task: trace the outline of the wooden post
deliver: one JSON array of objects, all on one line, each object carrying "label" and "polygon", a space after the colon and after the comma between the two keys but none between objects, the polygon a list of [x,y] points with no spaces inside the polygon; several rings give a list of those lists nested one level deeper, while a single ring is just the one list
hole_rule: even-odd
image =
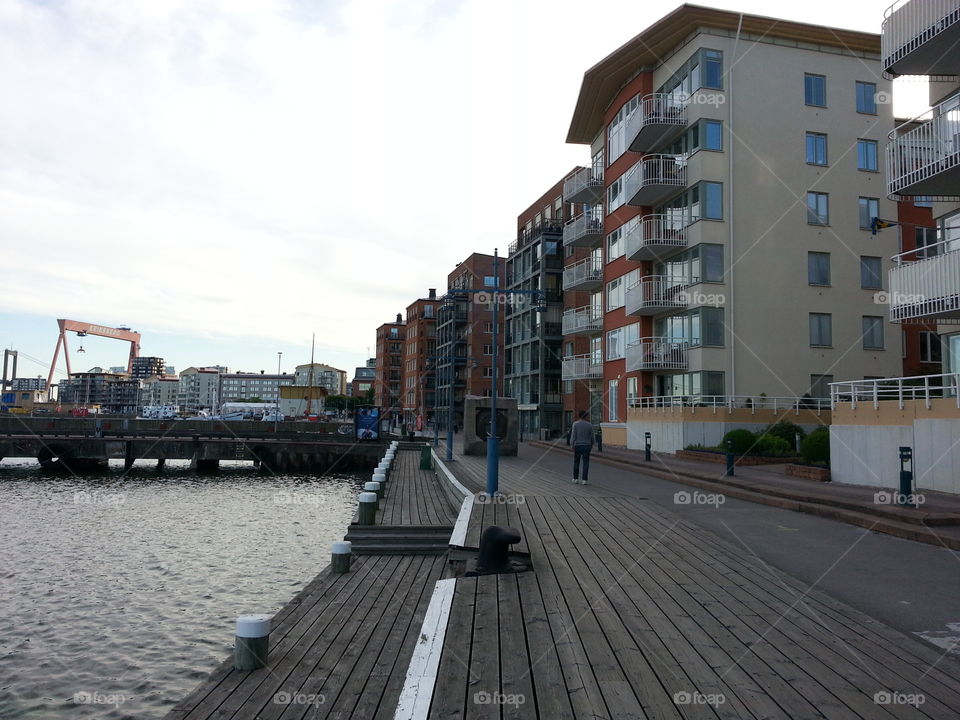
[{"label": "wooden post", "polygon": [[331,574],[343,574],[350,571],[351,561],[351,553],[352,549],[351,542],[347,541],[332,542],[332,553],[330,570]]},{"label": "wooden post", "polygon": [[378,500],[383,497],[382,486],[380,482],[373,481],[369,481],[364,484],[364,492],[374,492],[377,496]]},{"label": "wooden post", "polygon": [[373,474],[372,481],[380,484],[381,488],[380,498],[385,496],[387,488],[387,480],[385,474],[378,471]]},{"label": "wooden post", "polygon": [[375,523],[378,500],[377,494],[373,492],[365,492],[359,494],[359,511],[358,524],[363,525],[374,525]]},{"label": "wooden post", "polygon": [[264,614],[238,616],[236,623],[235,650],[235,669],[239,671],[250,671],[266,667],[269,649],[269,637],[271,616]]}]

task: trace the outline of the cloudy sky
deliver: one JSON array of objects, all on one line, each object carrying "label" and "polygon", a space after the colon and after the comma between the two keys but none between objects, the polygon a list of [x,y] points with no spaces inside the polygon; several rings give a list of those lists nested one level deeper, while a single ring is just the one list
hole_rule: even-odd
[{"label": "cloudy sky", "polygon": [[[178,368],[217,363],[239,370],[274,370],[281,350],[284,370],[309,359],[310,334],[317,333],[317,359],[351,370],[374,348],[374,330],[432,287],[442,289],[453,265],[473,251],[505,251],[515,232],[516,215],[589,154],[585,148],[563,143],[584,71],[677,5],[614,0],[593,3],[534,0],[0,0],[0,230],[3,276],[0,298],[0,345],[21,350],[21,376],[45,375],[56,339],[56,317],[132,327],[143,333],[142,354],[163,356]],[[889,0],[854,2],[708,2],[704,5],[877,32]],[[85,355],[74,355],[74,369],[125,364],[126,347],[113,341],[84,337]]]}]

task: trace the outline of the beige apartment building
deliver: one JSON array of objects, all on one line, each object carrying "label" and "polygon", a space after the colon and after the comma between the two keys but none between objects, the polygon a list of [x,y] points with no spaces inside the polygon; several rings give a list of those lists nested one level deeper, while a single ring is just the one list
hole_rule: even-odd
[{"label": "beige apartment building", "polygon": [[895,376],[901,372],[901,339],[883,303],[886,277],[899,244],[896,234],[870,231],[874,218],[896,218],[896,205],[886,197],[881,150],[893,123],[890,83],[880,72],[880,36],[684,4],[586,71],[566,141],[588,147],[590,163],[566,181],[563,201],[588,204],[583,214],[566,223],[563,242],[570,267],[585,249],[603,266],[602,278],[583,305],[564,314],[564,338],[586,338],[594,390],[602,396],[605,442],[638,446],[642,411],[686,403],[755,408],[774,399],[820,398],[826,405],[833,379]]}]

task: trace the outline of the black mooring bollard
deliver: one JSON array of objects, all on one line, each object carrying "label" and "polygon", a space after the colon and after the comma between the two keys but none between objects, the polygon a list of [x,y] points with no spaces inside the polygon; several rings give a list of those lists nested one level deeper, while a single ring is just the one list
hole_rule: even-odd
[{"label": "black mooring bollard", "polygon": [[477,563],[477,568],[479,572],[491,573],[501,571],[509,568],[509,546],[520,542],[521,538],[520,532],[512,528],[507,528],[496,526],[489,526],[482,532]]}]

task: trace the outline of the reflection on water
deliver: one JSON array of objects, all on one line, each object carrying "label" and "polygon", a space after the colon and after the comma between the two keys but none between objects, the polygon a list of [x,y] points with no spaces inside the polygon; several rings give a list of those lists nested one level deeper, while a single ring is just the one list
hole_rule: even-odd
[{"label": "reflection on water", "polygon": [[0,718],[160,718],[232,651],[234,617],[249,612],[276,612],[329,562],[330,543],[342,538],[354,510],[359,477],[262,476],[248,465],[222,463],[219,474],[199,477],[183,463],[169,462],[161,473],[145,463],[125,474],[118,465],[97,476],[46,475],[30,462],[1,461],[0,470]]}]

